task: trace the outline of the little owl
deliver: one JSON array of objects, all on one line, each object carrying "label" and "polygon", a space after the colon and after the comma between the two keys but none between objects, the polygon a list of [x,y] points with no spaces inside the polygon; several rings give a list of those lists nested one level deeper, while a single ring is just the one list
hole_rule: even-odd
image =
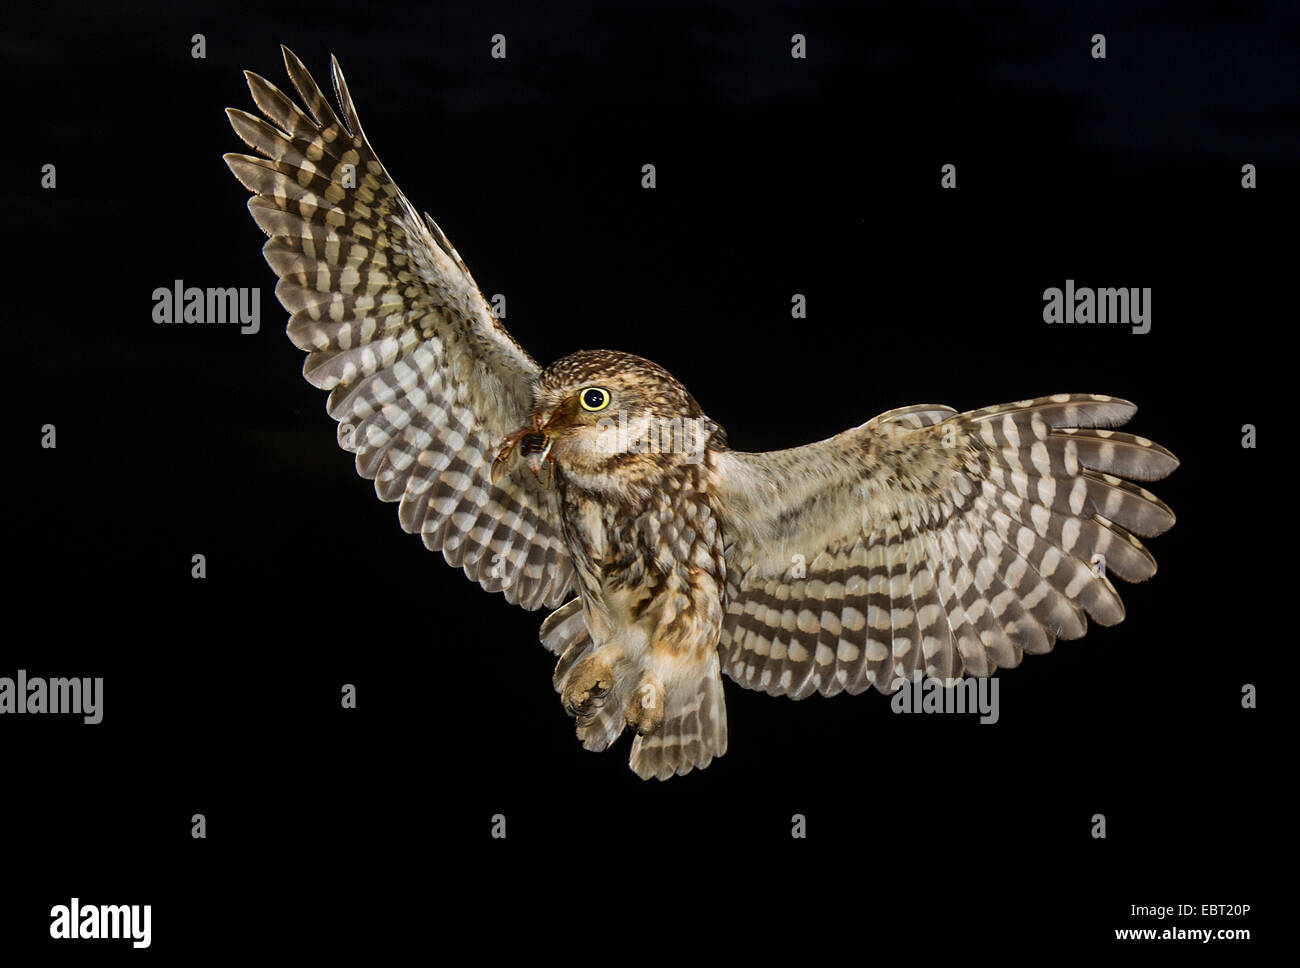
[{"label": "little owl", "polygon": [[541,368],[496,319],[459,255],[432,219],[420,216],[381,165],[364,135],[337,60],[331,64],[338,114],[296,56],[285,49],[285,64],[306,111],[261,76],[245,74],[262,117],[229,108],[235,132],[264,157],[226,154],[228,166],[253,195],[247,207],[269,239],[263,252],[279,278],[275,294],[291,314],[287,335],[305,353],[306,380],[329,393],[327,410],[339,423],[339,442],[384,501],[398,502],[400,525],[484,587],[528,609],[555,608],[541,626],[541,641],[559,657],[553,681],[586,749],[603,750],[632,728],[631,767],[639,776],[664,778],[706,766],[727,750],[727,722],[721,672],[748,688],[799,699],[814,693],[892,691],[915,677],[985,677],[1085,632],[1086,615],[1106,626],[1122,621],[1124,609],[1108,575],[1139,582],[1155,574],[1155,560],[1134,535],[1158,535],[1175,522],[1167,505],[1130,480],[1159,480],[1178,466],[1173,454],[1147,439],[1106,429],[1125,423],[1137,409],[1127,401],[1096,394],[1062,394],[965,412],[934,404],[895,409],[822,442],[771,453],[736,453],[690,393],[658,364],[622,352],[582,350]]}]

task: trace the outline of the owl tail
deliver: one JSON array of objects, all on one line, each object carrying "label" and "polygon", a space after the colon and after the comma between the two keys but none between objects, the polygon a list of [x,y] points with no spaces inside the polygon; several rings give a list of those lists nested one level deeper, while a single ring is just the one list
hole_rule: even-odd
[{"label": "owl tail", "polygon": [[629,766],[643,779],[656,778],[661,780],[707,767],[715,757],[725,754],[727,746],[727,720],[718,653],[711,649],[703,663],[703,675],[677,678],[666,686],[664,719],[658,728],[647,735],[634,737]]},{"label": "owl tail", "polygon": [[[718,653],[714,649],[698,664],[690,664],[665,684],[663,722],[651,733],[634,737],[629,766],[643,779],[656,777],[662,780],[708,766],[714,758],[727,752],[727,721]],[[595,649],[577,598],[552,613],[541,626],[541,641],[559,657],[552,679],[556,691],[562,693],[573,669]],[[618,739],[626,726],[627,704],[636,700],[631,687],[641,680],[642,669],[626,668],[595,710],[578,719],[577,734],[586,749],[602,752]]]}]

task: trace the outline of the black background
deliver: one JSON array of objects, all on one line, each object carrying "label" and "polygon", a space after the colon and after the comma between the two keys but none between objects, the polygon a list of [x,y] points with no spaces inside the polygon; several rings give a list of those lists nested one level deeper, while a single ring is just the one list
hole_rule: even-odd
[{"label": "black background", "polygon": [[[60,955],[183,958],[275,948],[313,957],[355,947],[384,964],[399,945],[433,957],[468,938],[481,958],[527,948],[532,958],[667,957],[702,930],[719,943],[786,943],[813,956],[926,953],[943,941],[985,952],[1142,949],[1113,929],[1170,925],[1128,915],[1130,904],[1249,903],[1255,940],[1232,947],[1237,958],[1265,943],[1270,871],[1290,833],[1276,822],[1281,771],[1294,769],[1277,730],[1294,631],[1286,623],[1293,496],[1276,454],[1292,443],[1279,398],[1290,376],[1300,110],[1290,5],[972,4],[338,5],[45,7],[5,26],[7,148],[3,160],[11,407],[9,626],[0,675],[104,676],[104,719],[4,717],[2,943]],[[239,71],[248,67],[283,87],[282,41],[327,85],[329,53],[339,55],[371,143],[409,197],[438,220],[488,294],[506,294],[510,330],[541,362],[594,346],[646,354],[674,372],[740,449],[767,450],[823,438],[889,408],[928,401],[966,409],[1059,391],[1113,393],[1140,406],[1131,429],[1171,448],[1183,466],[1155,489],[1180,516],[1173,531],[1150,542],[1161,572],[1141,587],[1119,585],[1129,618],[1001,676],[1001,721],[895,715],[879,694],[791,703],[727,686],[730,751],[706,771],[660,785],[627,770],[627,740],[603,756],[582,751],[549,683],[553,659],[536,641],[540,619],[479,590],[409,537],[336,445],[322,395],[303,380],[245,197],[219,156],[243,148],[221,109],[253,106]],[[189,285],[262,287],[262,332],[153,324],[151,292],[179,278]],[[1152,288],[1152,332],[1043,324],[1043,290],[1066,283]],[[76,895],[88,903],[152,903],[154,946],[49,942],[49,908]],[[1242,684],[1260,688],[1262,710],[1241,709]],[[808,320],[790,320],[791,294],[807,295]],[[1242,450],[1242,424],[1258,425],[1261,448]],[[342,683],[358,685],[358,709],[340,709]],[[944,163],[957,165],[958,190],[939,190]],[[1259,189],[1241,189],[1242,164],[1258,166]],[[57,164],[57,189],[40,189],[42,164]],[[807,60],[789,57],[794,32],[807,35]],[[190,838],[193,813],[207,815],[207,840]],[[1094,32],[1107,35],[1108,58],[1089,57]],[[658,188],[640,188],[642,164],[657,165]],[[507,60],[488,57],[496,32],[507,35]],[[207,580],[190,578],[192,554],[207,556]],[[57,450],[38,446],[45,423],[57,425]],[[207,59],[190,58],[193,33],[206,34]],[[794,813],[807,816],[807,840],[789,836]],[[1091,838],[1092,814],[1106,814],[1108,838]],[[507,816],[507,840],[489,837],[495,813]]]}]

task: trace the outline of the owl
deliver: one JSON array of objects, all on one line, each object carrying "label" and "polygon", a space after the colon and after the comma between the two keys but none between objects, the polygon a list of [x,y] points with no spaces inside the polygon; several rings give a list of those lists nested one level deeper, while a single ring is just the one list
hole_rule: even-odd
[{"label": "owl", "polygon": [[269,239],[262,251],[279,279],[275,293],[290,315],[287,335],[306,355],[304,377],[325,391],[341,444],[383,501],[397,502],[400,525],[480,585],[527,609],[552,609],[539,630],[542,643],[558,657],[552,682],[585,748],[601,751],[632,731],[630,766],[640,777],[664,779],[706,767],[728,749],[723,673],[741,686],[788,698],[893,690],[917,678],[983,677],[1084,634],[1087,618],[1112,626],[1125,616],[1111,576],[1137,583],[1155,574],[1155,560],[1139,540],[1173,526],[1171,509],[1137,482],[1163,478],[1179,464],[1170,452],[1145,438],[1116,431],[1137,409],[1124,400],[1098,394],[1061,394],[964,412],[933,404],[894,409],[826,440],[772,453],[729,450],[724,431],[669,372],[649,360],[617,351],[585,350],[540,367],[495,317],[456,250],[429,216],[421,216],[383,168],[365,136],[338,62],[331,61],[337,111],[294,53],[283,57],[302,106],[256,73],[245,73],[260,116],[228,108],[233,128],[259,155],[227,154],[224,161],[252,195],[248,210]]}]

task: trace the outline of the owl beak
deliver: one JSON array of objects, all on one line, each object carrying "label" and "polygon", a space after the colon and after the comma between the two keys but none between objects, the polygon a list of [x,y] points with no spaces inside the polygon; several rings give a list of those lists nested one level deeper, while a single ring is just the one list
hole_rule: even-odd
[{"label": "owl beak", "polygon": [[550,412],[544,411],[534,415],[534,425],[537,431],[553,438],[561,436],[572,426],[578,409],[578,399],[576,395],[566,399]]}]

